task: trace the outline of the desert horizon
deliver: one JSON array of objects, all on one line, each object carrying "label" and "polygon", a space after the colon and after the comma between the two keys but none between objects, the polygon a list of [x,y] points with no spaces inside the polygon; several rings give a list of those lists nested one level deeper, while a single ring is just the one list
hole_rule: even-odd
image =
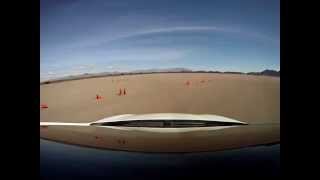
[{"label": "desert horizon", "polygon": [[73,80],[77,80],[91,78],[105,77],[112,76],[134,75],[145,74],[156,74],[177,73],[206,73],[221,74],[219,73],[226,74],[237,74],[248,75],[269,76],[273,76],[280,77],[280,70],[268,69],[267,69],[260,71],[250,71],[246,72],[238,71],[230,71],[208,70],[196,70],[185,68],[171,68],[159,69],[155,68],[153,69],[147,69],[127,71],[109,71],[90,73],[88,72],[70,75],[66,75],[57,77],[45,78],[40,77],[40,85],[45,84],[61,82]]}]

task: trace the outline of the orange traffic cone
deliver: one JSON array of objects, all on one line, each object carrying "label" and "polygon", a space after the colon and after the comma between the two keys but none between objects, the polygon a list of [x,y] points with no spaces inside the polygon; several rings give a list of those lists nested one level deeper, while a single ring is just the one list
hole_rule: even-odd
[{"label": "orange traffic cone", "polygon": [[188,82],[187,80],[186,85],[189,86],[190,84],[189,80]]},{"label": "orange traffic cone", "polygon": [[97,94],[96,96],[96,100],[98,100],[102,99],[102,96],[101,96]]},{"label": "orange traffic cone", "polygon": [[118,95],[119,96],[123,95],[122,94],[122,89],[120,87]]},{"label": "orange traffic cone", "polygon": [[49,107],[45,104],[41,104],[40,107],[42,109],[47,109]]},{"label": "orange traffic cone", "polygon": [[126,89],[124,88],[123,94],[126,95]]}]

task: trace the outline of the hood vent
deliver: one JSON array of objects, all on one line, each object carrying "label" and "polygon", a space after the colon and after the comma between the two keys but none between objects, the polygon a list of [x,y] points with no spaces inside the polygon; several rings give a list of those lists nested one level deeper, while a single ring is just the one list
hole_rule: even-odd
[{"label": "hood vent", "polygon": [[128,127],[140,127],[159,128],[179,128],[200,127],[211,127],[226,126],[230,126],[247,125],[246,123],[240,122],[230,122],[216,121],[196,120],[131,120],[127,121],[123,121],[109,122],[97,123],[93,123],[90,125],[99,126],[107,126]]}]

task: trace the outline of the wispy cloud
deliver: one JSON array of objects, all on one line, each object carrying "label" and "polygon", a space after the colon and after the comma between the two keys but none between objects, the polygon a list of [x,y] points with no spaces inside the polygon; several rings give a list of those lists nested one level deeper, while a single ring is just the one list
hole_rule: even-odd
[{"label": "wispy cloud", "polygon": [[194,32],[194,33],[209,32],[214,32],[231,33],[236,34],[240,36],[245,36],[257,39],[257,40],[261,40],[268,41],[274,43],[279,43],[279,40],[278,40],[256,32],[251,32],[238,29],[234,28],[227,28],[212,26],[180,26],[176,27],[171,27],[155,28],[151,28],[138,31],[120,35],[115,36],[111,38],[103,40],[101,40],[98,42],[86,44],[86,46],[99,46],[103,44],[107,44],[121,40],[138,37],[141,36],[150,35],[154,35],[164,33]]}]

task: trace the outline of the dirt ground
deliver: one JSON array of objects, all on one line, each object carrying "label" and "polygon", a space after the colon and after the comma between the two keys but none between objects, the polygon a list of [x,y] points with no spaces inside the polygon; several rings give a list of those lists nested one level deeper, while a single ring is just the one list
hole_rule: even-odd
[{"label": "dirt ground", "polygon": [[[114,77],[104,77],[69,81],[40,85],[40,104],[45,104],[49,108],[40,108],[40,121],[55,122],[92,122],[110,116],[122,114],[157,113],[180,113],[211,114],[220,115],[253,124],[276,124],[280,123],[280,77],[273,77],[246,75],[224,74],[192,73],[170,73],[164,74],[128,75]],[[118,96],[120,88],[126,88],[126,95]],[[101,98],[95,99],[98,94]]]}]

